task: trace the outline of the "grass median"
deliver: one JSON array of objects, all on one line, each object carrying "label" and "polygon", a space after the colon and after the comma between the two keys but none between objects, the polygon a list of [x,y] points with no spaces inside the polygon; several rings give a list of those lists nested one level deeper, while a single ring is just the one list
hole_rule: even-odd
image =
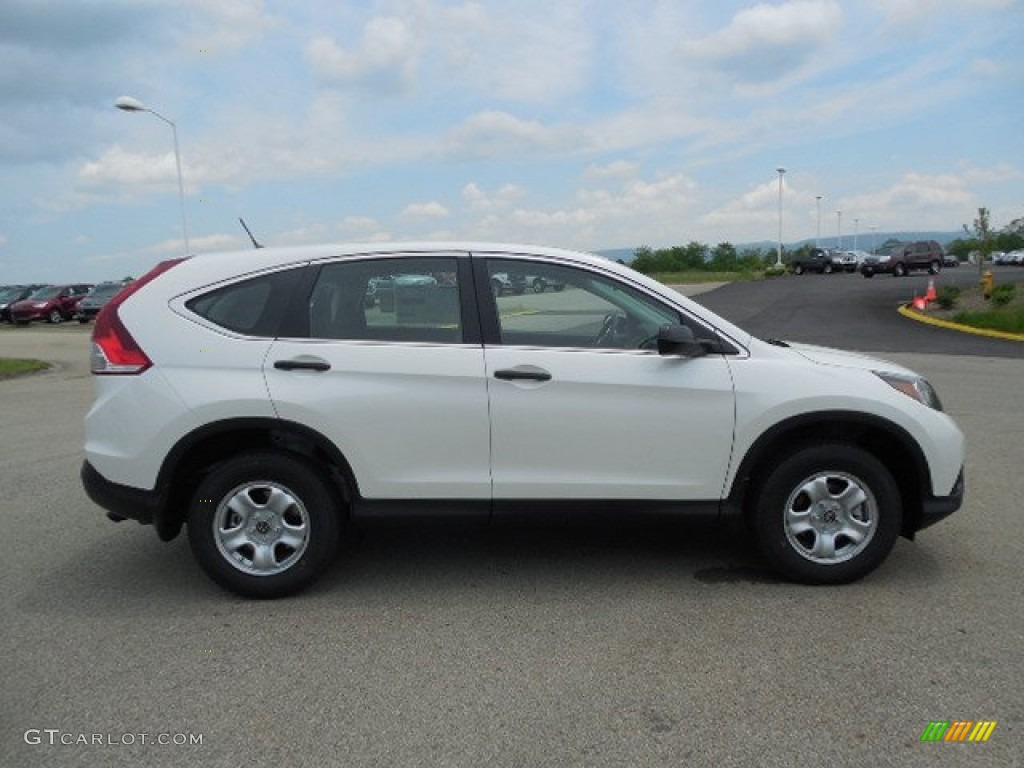
[{"label": "grass median", "polygon": [[50,368],[50,364],[44,361],[34,359],[12,358],[0,358],[0,379],[4,379],[26,374],[34,373],[46,370]]}]

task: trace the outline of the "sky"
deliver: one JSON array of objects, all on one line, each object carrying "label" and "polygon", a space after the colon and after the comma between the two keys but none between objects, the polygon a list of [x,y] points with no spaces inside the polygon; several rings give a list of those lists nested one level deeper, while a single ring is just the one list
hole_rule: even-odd
[{"label": "sky", "polygon": [[[996,229],[1024,215],[1024,12],[1021,0],[789,0],[761,3],[695,0],[379,0],[368,2],[337,0],[0,0],[0,283],[96,281],[137,274],[184,252],[184,229],[194,254],[249,247],[240,216],[264,245],[407,240],[476,240],[542,244],[586,250],[778,239],[781,177],[783,242],[843,235],[847,246],[869,247],[879,232],[959,230],[987,206]],[[131,96],[175,125],[180,149],[187,228],[182,225],[172,127],[152,113],[116,110],[118,97]]]}]

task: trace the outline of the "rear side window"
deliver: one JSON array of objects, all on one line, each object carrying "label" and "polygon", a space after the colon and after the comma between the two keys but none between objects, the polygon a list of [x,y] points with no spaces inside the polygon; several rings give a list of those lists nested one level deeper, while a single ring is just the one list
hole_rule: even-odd
[{"label": "rear side window", "polygon": [[262,275],[219,288],[185,302],[188,309],[212,323],[231,331],[244,335],[270,337],[276,336],[282,319],[292,295],[299,282],[303,269],[296,268]]},{"label": "rear side window", "polygon": [[404,257],[343,261],[324,265],[313,289],[309,303],[309,330],[312,338],[347,340],[423,343],[462,343],[463,337],[456,258],[451,257]]}]

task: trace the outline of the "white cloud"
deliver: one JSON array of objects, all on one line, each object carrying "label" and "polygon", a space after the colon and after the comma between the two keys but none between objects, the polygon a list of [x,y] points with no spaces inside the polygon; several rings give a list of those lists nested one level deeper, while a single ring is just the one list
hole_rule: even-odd
[{"label": "white cloud", "polygon": [[431,219],[444,218],[450,215],[450,211],[443,205],[435,200],[429,202],[413,203],[406,206],[401,213],[401,216],[409,218],[426,219]]},{"label": "white cloud", "polygon": [[375,17],[365,25],[358,49],[352,50],[345,49],[331,36],[317,36],[306,46],[305,55],[314,72],[323,82],[333,85],[358,85],[374,91],[396,91],[408,87],[415,78],[419,46],[414,33],[405,20],[391,17]]},{"label": "white cloud", "polygon": [[550,103],[580,94],[589,79],[594,60],[594,33],[593,8],[580,0],[565,0],[555,3],[539,0],[486,4],[470,2],[453,8],[434,7],[431,3],[422,8],[420,21],[438,42],[436,49],[438,57],[447,63],[448,76],[467,82],[474,91],[489,98],[529,103]]},{"label": "white cloud", "polygon": [[476,159],[510,154],[567,151],[582,147],[585,142],[585,134],[580,130],[570,126],[547,126],[537,121],[521,119],[503,111],[484,111],[472,115],[449,133],[446,142],[448,156],[461,159]]},{"label": "white cloud", "polygon": [[904,27],[917,24],[951,11],[980,12],[1006,9],[1013,6],[1018,0],[872,0],[872,5],[884,15],[891,24]]},{"label": "white cloud", "polygon": [[180,33],[179,44],[189,51],[201,51],[214,55],[234,52],[263,39],[266,34],[280,27],[282,23],[278,17],[265,11],[263,0],[218,0],[212,3],[207,0],[188,0],[187,5],[191,6],[188,26]]},{"label": "white cloud", "polygon": [[473,181],[465,185],[462,190],[462,197],[469,204],[470,210],[477,212],[492,212],[510,209],[516,202],[524,197],[526,193],[522,187],[512,184],[505,184],[494,193],[489,194]]},{"label": "white cloud", "polygon": [[694,58],[705,61],[744,80],[757,81],[774,79],[789,73],[828,48],[842,25],[843,15],[840,5],[834,0],[793,0],[779,5],[761,4],[739,11],[726,27],[701,39],[686,41],[681,46],[682,52]]}]

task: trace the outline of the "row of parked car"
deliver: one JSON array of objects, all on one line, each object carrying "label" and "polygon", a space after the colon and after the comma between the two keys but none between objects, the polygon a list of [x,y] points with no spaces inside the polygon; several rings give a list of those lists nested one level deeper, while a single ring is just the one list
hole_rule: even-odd
[{"label": "row of parked car", "polygon": [[924,270],[935,275],[944,268],[959,266],[959,262],[955,257],[945,254],[940,244],[934,240],[908,242],[875,255],[857,250],[843,251],[819,248],[814,248],[806,255],[795,256],[791,261],[791,270],[798,275],[811,271],[826,274],[844,271],[852,273],[859,271],[866,279],[885,272],[901,278],[914,270]]},{"label": "row of parked car", "polygon": [[995,265],[1009,265],[1024,266],[1024,250],[1016,250],[1008,252],[996,252],[992,254],[992,260]]},{"label": "row of parked car", "polygon": [[69,284],[39,284],[0,286],[0,322],[9,322],[19,325],[27,325],[34,321],[42,321],[55,324],[72,320],[87,323],[93,319],[104,305],[126,285],[128,281],[111,281],[98,284],[79,283]]}]

